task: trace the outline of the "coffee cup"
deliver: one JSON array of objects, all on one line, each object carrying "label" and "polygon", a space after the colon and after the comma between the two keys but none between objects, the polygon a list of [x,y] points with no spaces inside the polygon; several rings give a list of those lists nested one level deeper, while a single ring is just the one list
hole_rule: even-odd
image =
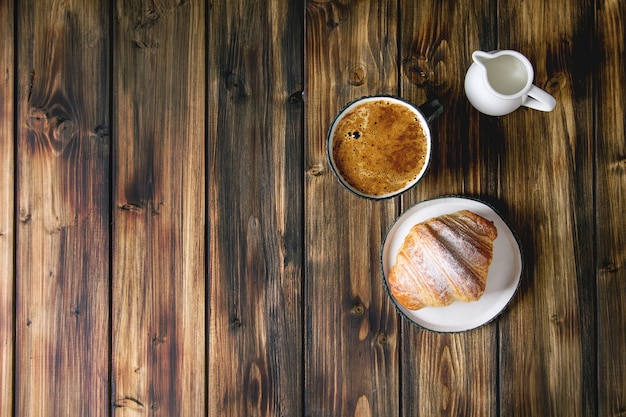
[{"label": "coffee cup", "polygon": [[392,96],[369,96],[352,101],[336,115],[328,130],[326,145],[328,162],[333,173],[340,183],[348,190],[358,196],[369,199],[378,200],[394,197],[408,190],[420,181],[429,166],[432,150],[432,136],[429,123],[442,113],[443,108],[437,99],[418,107],[403,99]]}]

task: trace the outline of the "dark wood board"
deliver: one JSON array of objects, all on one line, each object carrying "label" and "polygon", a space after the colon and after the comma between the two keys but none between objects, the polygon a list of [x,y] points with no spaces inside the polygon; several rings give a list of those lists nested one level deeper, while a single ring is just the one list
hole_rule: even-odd
[{"label": "dark wood board", "polygon": [[3,41],[0,45],[0,99],[0,265],[4,266],[0,270],[0,415],[9,416],[13,409],[13,384],[14,330],[15,326],[14,303],[14,243],[15,229],[14,225],[15,183],[15,140],[14,119],[15,115],[14,102],[14,61],[15,53],[14,49],[15,31],[13,2],[0,2],[0,37]]},{"label": "dark wood board", "polygon": [[503,143],[499,192],[506,204],[509,219],[518,233],[524,252],[524,271],[517,299],[500,323],[501,413],[505,415],[592,415],[596,407],[595,394],[597,384],[594,371],[596,358],[594,311],[595,302],[593,276],[594,255],[589,245],[593,238],[593,205],[588,203],[593,194],[593,118],[592,103],[592,76],[590,59],[584,51],[592,50],[590,29],[594,18],[586,11],[594,6],[591,2],[569,2],[551,3],[532,1],[520,3],[498,3],[498,48],[517,49],[528,57],[534,68],[534,83],[554,96],[558,103],[550,114],[524,108],[501,119],[498,127]]},{"label": "dark wood board", "polygon": [[16,3],[17,23],[17,79],[16,90],[17,131],[15,286],[15,397],[14,412],[22,416],[64,415],[70,410],[78,415],[106,416],[109,412],[109,283],[109,165],[110,161],[108,56],[109,52],[107,2],[99,1],[84,4],[78,1],[56,2],[21,1]]},{"label": "dark wood board", "polygon": [[209,416],[303,415],[302,406],[302,343],[303,321],[302,317],[303,207],[302,167],[303,149],[302,133],[303,119],[303,3],[275,0],[268,2],[229,1],[213,3],[209,15],[209,154],[209,192],[210,286],[208,338],[209,386]]},{"label": "dark wood board", "polygon": [[[626,250],[625,32],[626,8],[622,2],[606,0],[524,1],[305,0],[235,1],[174,0],[18,1],[0,1],[0,416],[111,415],[310,416],[623,416],[626,412],[626,276],[624,269]],[[452,334],[435,333],[412,324],[396,311],[383,286],[380,259],[383,239],[396,218],[418,202],[449,194],[480,199],[495,208],[518,236],[524,264],[519,290],[501,315],[478,329]],[[432,162],[420,184],[398,197],[378,202],[356,197],[342,187],[331,172],[326,155],[326,131],[337,112],[353,99],[374,94],[397,95],[419,106],[438,98],[444,112],[431,123],[434,139]],[[472,107],[464,93],[464,77],[477,50],[516,49],[527,56],[535,69],[534,83],[556,97],[556,108],[549,113],[523,108],[501,117],[485,116]]]},{"label": "dark wood board", "polygon": [[111,399],[115,415],[134,415],[139,412],[156,416],[203,415],[206,411],[205,301],[206,275],[205,153],[206,111],[205,3],[169,1],[152,3],[116,1],[114,10],[113,47],[113,93],[114,147],[112,263],[112,316]]},{"label": "dark wood board", "polygon": [[595,109],[595,146],[596,152],[595,201],[596,273],[598,309],[597,317],[598,381],[598,415],[624,415],[626,411],[626,354],[622,348],[626,343],[626,141],[626,93],[624,89],[626,82],[624,39],[626,31],[626,5],[622,2],[600,1],[597,8],[594,62],[590,64],[596,89],[594,97]]},{"label": "dark wood board", "polygon": [[379,259],[381,240],[397,212],[397,201],[369,201],[352,195],[337,182],[327,165],[325,140],[327,130],[335,114],[351,100],[364,96],[378,94],[398,94],[397,3],[393,1],[377,2],[307,2],[306,21],[305,154],[305,284],[305,412],[309,416],[354,415],[399,415],[398,318],[382,287]]},{"label": "dark wood board", "polygon": [[[404,1],[401,8],[402,30],[402,91],[405,98],[419,105],[437,99],[444,107],[443,114],[432,122],[434,135],[433,158],[427,174],[417,186],[402,197],[404,211],[422,200],[449,195],[462,195],[480,199],[494,206],[498,206],[497,191],[498,159],[501,151],[498,138],[493,135],[494,123],[490,118],[484,118],[469,105],[463,90],[465,74],[471,63],[471,53],[478,49],[493,49],[495,26],[484,24],[493,20],[494,3],[489,1],[473,2],[416,2]],[[481,416],[498,415],[498,376],[497,321],[471,331],[452,334],[440,334],[421,329],[405,321],[402,327],[402,395],[403,415],[452,415]]]}]

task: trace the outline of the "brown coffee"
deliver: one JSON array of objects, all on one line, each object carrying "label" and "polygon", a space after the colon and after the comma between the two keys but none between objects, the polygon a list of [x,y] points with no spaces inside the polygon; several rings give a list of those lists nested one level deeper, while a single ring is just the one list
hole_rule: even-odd
[{"label": "brown coffee", "polygon": [[338,118],[332,138],[332,157],[338,173],[348,184],[361,193],[372,196],[384,196],[404,189],[420,177],[428,160],[429,144],[428,138],[423,126],[423,121],[412,107],[398,100],[383,98],[359,102]]}]

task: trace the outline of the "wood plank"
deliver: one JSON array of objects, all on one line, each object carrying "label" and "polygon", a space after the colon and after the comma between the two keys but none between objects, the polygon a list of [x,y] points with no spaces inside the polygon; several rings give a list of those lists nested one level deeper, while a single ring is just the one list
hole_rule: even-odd
[{"label": "wood plank", "polygon": [[82,2],[16,1],[18,74],[17,94],[18,176],[17,197],[18,209],[16,251],[16,289],[15,410],[22,416],[81,415],[104,416],[109,415],[109,263],[109,102],[107,65],[109,49],[108,32],[109,15],[106,1]]},{"label": "wood plank", "polygon": [[14,310],[14,237],[15,201],[14,197],[15,177],[15,159],[14,102],[14,66],[15,62],[14,43],[15,35],[13,2],[0,2],[0,38],[4,41],[0,43],[0,96],[0,266],[0,332],[0,415],[5,416],[11,415],[13,408],[13,368],[15,319]]},{"label": "wood plank", "polygon": [[205,226],[205,86],[205,2],[199,0],[182,2],[172,0],[152,3],[117,1],[115,5],[114,50],[114,167],[112,313],[112,400],[114,415],[136,415],[141,412],[157,416],[202,415],[206,412],[205,312]]},{"label": "wood plank", "polygon": [[593,66],[586,53],[591,50],[592,14],[587,12],[595,7],[592,1],[570,1],[555,3],[534,0],[516,3],[498,2],[498,48],[517,49],[529,58],[535,69],[535,84],[554,95],[558,103],[553,112],[545,113],[529,109],[521,109],[499,120],[503,145],[500,192],[509,210],[509,219],[519,235],[524,251],[525,269],[518,297],[501,323],[501,414],[510,416],[547,415],[594,415],[596,409],[594,289],[593,276],[594,256],[590,244],[593,240],[593,159],[592,73]]},{"label": "wood plank", "polygon": [[302,267],[303,247],[302,228],[303,92],[303,3],[284,0],[259,2],[241,1],[213,2],[209,21],[209,101],[210,185],[209,189],[210,235],[210,275],[209,404],[209,416],[289,416],[304,415],[302,401]]},{"label": "wood plank", "polygon": [[[433,122],[434,141],[432,162],[424,180],[403,197],[403,208],[407,209],[418,201],[445,195],[463,195],[480,198],[497,206],[497,165],[500,149],[497,136],[492,134],[493,124],[491,120],[480,117],[470,106],[464,94],[464,79],[474,50],[493,46],[495,27],[483,24],[494,19],[494,3],[487,0],[479,2],[442,2],[434,0],[429,2],[402,1],[402,89],[404,97],[418,105],[436,98],[444,105],[444,113]],[[497,320],[473,331],[451,334],[440,334],[420,329],[404,321],[402,328],[402,397],[403,415],[449,415],[482,416],[497,415],[498,359]]]},{"label": "wood plank", "polygon": [[366,415],[394,416],[399,414],[398,318],[382,286],[379,257],[382,238],[396,215],[397,199],[378,202],[365,200],[354,196],[340,186],[333,176],[326,161],[325,138],[328,127],[336,113],[352,99],[374,94],[399,94],[397,35],[398,4],[394,1],[370,2],[310,2],[306,3],[306,106],[305,129],[306,133],[305,164],[305,302],[305,411],[309,416]]},{"label": "wood plank", "polygon": [[624,117],[626,110],[626,94],[623,89],[626,84],[624,37],[626,30],[626,3],[613,1],[602,1],[598,3],[596,32],[598,57],[594,66],[597,89],[595,142],[597,151],[596,208],[598,315],[598,415],[617,416],[626,413],[626,317],[626,200],[626,121]]}]

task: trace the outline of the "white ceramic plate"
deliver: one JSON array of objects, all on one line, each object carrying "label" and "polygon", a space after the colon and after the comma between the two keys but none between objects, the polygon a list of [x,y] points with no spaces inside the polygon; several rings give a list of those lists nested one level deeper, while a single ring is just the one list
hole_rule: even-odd
[{"label": "white ceramic plate", "polygon": [[[384,287],[398,310],[409,320],[427,329],[438,332],[459,332],[476,328],[488,322],[498,315],[507,305],[517,290],[521,276],[522,266],[522,258],[519,244],[512,231],[493,208],[477,200],[460,197],[441,197],[416,204],[399,217],[390,228],[384,241],[381,252],[381,266],[383,274]],[[464,209],[470,210],[493,222],[497,228],[499,234],[494,242],[494,251],[492,263],[489,270],[485,292],[479,300],[474,302],[456,302],[444,307],[426,307],[419,310],[410,310],[398,303],[390,292],[386,278],[392,266],[395,262],[396,256],[408,232],[415,224],[436,216],[452,213]]]}]

